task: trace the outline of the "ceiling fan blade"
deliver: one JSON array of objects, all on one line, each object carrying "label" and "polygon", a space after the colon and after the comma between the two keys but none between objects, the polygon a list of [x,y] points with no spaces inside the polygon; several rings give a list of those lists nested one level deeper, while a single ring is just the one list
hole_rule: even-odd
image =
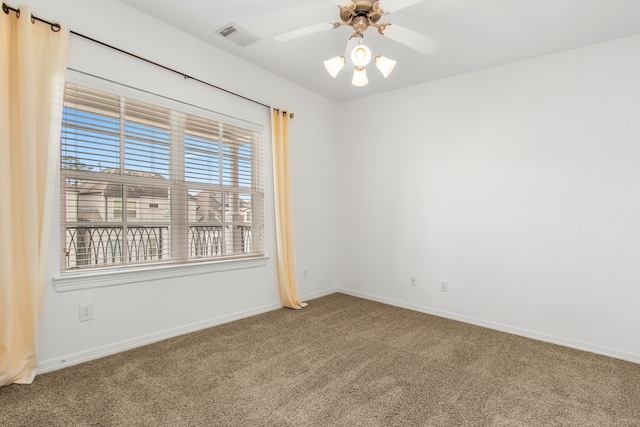
[{"label": "ceiling fan blade", "polygon": [[352,38],[350,38],[347,42],[344,57],[348,60],[350,60],[350,57],[351,53],[355,47],[359,44],[360,40],[356,37]]},{"label": "ceiling fan blade", "polygon": [[426,55],[429,55],[435,52],[439,48],[439,43],[432,39],[407,28],[396,24],[390,24],[383,31],[384,36],[407,46]]},{"label": "ceiling fan blade", "polygon": [[390,13],[400,10],[418,3],[420,3],[425,0],[382,0],[381,2],[382,8],[385,12]]},{"label": "ceiling fan blade", "polygon": [[332,29],[333,27],[331,23],[325,22],[327,23],[322,23],[316,24],[291,31],[274,36],[274,40],[278,42],[283,42],[287,41],[312,34],[326,30]]},{"label": "ceiling fan blade", "polygon": [[353,3],[352,2],[351,0],[332,0],[333,3],[339,6],[345,7]]}]

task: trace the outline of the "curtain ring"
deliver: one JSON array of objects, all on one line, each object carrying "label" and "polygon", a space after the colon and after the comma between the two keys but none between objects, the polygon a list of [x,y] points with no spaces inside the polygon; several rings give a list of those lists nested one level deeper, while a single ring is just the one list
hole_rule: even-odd
[{"label": "curtain ring", "polygon": [[4,3],[2,3],[2,9],[5,14],[9,14],[9,7]]},{"label": "curtain ring", "polygon": [[61,29],[61,25],[57,23],[53,23],[52,25],[51,23],[51,30],[54,32],[59,32]]},{"label": "curtain ring", "polygon": [[31,13],[31,15],[30,19],[32,24],[35,24],[35,20],[33,15]]},{"label": "curtain ring", "polygon": [[288,114],[291,119],[294,118],[294,113],[287,113],[287,111],[285,110],[280,110],[279,108],[275,108],[273,109],[279,113],[281,112],[283,117],[286,117],[287,115]]}]

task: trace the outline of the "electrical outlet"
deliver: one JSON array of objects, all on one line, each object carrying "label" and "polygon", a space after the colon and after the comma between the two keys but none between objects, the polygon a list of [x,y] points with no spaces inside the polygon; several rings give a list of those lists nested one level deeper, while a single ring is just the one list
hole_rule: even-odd
[{"label": "electrical outlet", "polygon": [[79,318],[80,322],[91,320],[93,319],[94,312],[93,307],[93,303],[88,303],[84,304],[79,305]]},{"label": "electrical outlet", "polygon": [[443,292],[448,292],[448,281],[442,280],[440,282],[440,291]]},{"label": "electrical outlet", "polygon": [[416,276],[410,276],[409,281],[410,286],[416,286],[417,281]]}]

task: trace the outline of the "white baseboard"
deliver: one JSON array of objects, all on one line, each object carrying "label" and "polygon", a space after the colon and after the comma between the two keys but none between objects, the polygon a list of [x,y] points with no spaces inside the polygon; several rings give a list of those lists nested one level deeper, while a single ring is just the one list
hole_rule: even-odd
[{"label": "white baseboard", "polygon": [[320,291],[305,294],[300,296],[301,301],[306,301],[318,298],[339,292],[339,288],[333,287],[335,288],[331,288]]},{"label": "white baseboard", "polygon": [[[279,309],[283,306],[278,302],[254,308],[221,316],[190,324],[130,339],[72,354],[65,355],[58,358],[43,361],[39,362],[37,374],[42,374],[125,351],[177,336],[216,326],[260,314]],[[332,294],[339,291],[336,287],[302,295],[301,300],[309,300]]]},{"label": "white baseboard", "polygon": [[491,329],[566,347],[589,352],[640,364],[640,354],[637,354],[571,339],[525,329],[482,319],[409,303],[371,294],[342,288],[339,288],[335,291],[341,293],[394,306],[450,319]]},{"label": "white baseboard", "polygon": [[213,318],[198,322],[130,339],[72,354],[67,355],[54,359],[39,362],[37,374],[49,372],[132,349],[177,336],[193,332],[275,310],[279,309],[283,306],[278,302]]}]

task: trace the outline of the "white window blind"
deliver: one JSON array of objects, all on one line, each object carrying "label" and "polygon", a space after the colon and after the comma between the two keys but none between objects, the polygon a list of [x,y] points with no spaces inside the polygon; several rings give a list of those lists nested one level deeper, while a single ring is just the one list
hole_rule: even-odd
[{"label": "white window blind", "polygon": [[64,244],[61,272],[114,267],[234,259],[264,255],[264,194],[262,132],[248,126],[226,123],[207,114],[193,114],[193,108],[184,110],[160,101],[156,104],[68,83],[66,88],[61,143],[61,234]]}]

